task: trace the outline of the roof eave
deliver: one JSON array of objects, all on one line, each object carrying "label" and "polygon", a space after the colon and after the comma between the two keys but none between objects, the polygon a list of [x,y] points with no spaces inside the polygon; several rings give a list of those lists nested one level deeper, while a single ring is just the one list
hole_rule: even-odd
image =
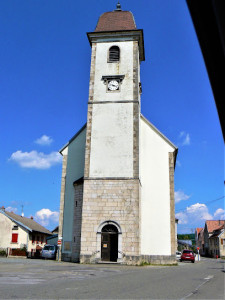
[{"label": "roof eave", "polygon": [[176,161],[178,152],[178,147],[175,145],[161,132],[146,118],[141,114],[141,117],[153,130],[162,138],[172,147],[174,148],[174,153],[173,151],[174,159],[174,169],[176,165]]},{"label": "roof eave", "polygon": [[16,223],[22,227],[26,229],[31,232],[32,232],[32,229],[28,227],[22,223],[16,220],[3,211],[0,211],[2,213],[12,221]]},{"label": "roof eave", "polygon": [[83,124],[83,127],[69,140],[70,141],[66,143],[59,151],[60,154],[62,155],[63,150],[70,145],[71,142],[83,131],[86,127],[87,123],[86,122],[84,126]]},{"label": "roof eave", "polygon": [[137,40],[139,44],[139,50],[140,60],[143,61],[145,60],[144,40],[144,38],[143,29],[133,29],[131,30],[121,30],[109,31],[105,31],[87,32],[87,36],[90,44],[91,46],[93,42],[103,42],[107,40],[108,41],[113,41],[115,42],[121,40]]}]

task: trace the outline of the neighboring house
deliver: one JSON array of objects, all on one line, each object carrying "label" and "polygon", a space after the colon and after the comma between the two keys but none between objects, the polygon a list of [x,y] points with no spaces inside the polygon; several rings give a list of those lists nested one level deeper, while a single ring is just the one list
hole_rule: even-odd
[{"label": "neighboring house", "polygon": [[3,206],[0,210],[0,248],[7,250],[7,254],[13,254],[14,250],[17,249],[26,248],[27,252],[31,253],[40,252],[42,248],[46,243],[46,238],[53,234],[48,230],[33,220],[33,217],[29,218],[24,217],[11,212],[6,211]]},{"label": "neighboring house", "polygon": [[183,243],[190,246],[191,248],[192,246],[192,240],[179,240],[179,242]]},{"label": "neighboring house", "polygon": [[204,228],[196,228],[195,233],[196,248],[199,247],[199,251],[200,255],[204,255],[205,254],[204,243]]},{"label": "neighboring house", "polygon": [[221,226],[221,227],[216,230],[214,230],[213,234],[210,236],[209,241],[209,255],[213,257],[225,257],[225,236],[224,225]]},{"label": "neighboring house", "polygon": [[52,230],[52,234],[58,234],[59,228],[59,226],[58,226]]},{"label": "neighboring house", "polygon": [[137,29],[133,15],[130,11],[122,11],[119,2],[116,10],[102,14],[94,31],[87,34],[92,49],[87,123],[60,151],[63,157],[60,205],[59,236],[62,241],[62,260],[86,263],[95,263],[101,261],[109,261],[132,264],[147,262],[172,264],[176,262],[176,239],[174,185],[174,170],[176,163],[177,147],[140,113],[142,89],[140,79],[140,63],[145,60],[143,30]]},{"label": "neighboring house", "polygon": [[211,236],[215,234],[215,231],[219,230],[223,225],[224,227],[225,221],[223,220],[209,220],[205,222],[204,233],[204,248],[205,252],[204,252],[206,256],[208,256],[212,255],[212,250],[214,251],[214,247],[213,245],[213,249],[210,249],[210,246],[212,246],[212,244],[211,240],[209,245],[209,240],[211,237]]},{"label": "neighboring house", "polygon": [[178,240],[178,250],[181,251],[185,249],[192,249],[192,241],[190,240]]},{"label": "neighboring house", "polygon": [[59,244],[58,243],[58,234],[55,234],[46,238],[46,244],[55,245]]},{"label": "neighboring house", "polygon": [[58,243],[58,225],[56,228],[52,230],[52,233],[53,235],[46,238],[46,243],[52,245],[57,245]]}]

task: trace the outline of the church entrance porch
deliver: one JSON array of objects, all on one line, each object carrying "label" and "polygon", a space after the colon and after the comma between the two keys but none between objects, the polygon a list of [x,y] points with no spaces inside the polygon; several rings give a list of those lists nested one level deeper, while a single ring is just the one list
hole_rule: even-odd
[{"label": "church entrance porch", "polygon": [[109,224],[107,225],[106,225],[102,228],[101,239],[101,259],[102,261],[106,261],[117,262],[118,256],[118,230],[115,225]]}]

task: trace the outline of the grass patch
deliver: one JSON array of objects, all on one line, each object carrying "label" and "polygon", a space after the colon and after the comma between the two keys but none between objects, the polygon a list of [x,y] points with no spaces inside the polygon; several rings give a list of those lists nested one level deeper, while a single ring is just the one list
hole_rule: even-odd
[{"label": "grass patch", "polygon": [[178,266],[178,263],[170,264],[156,264],[143,261],[137,266]]}]

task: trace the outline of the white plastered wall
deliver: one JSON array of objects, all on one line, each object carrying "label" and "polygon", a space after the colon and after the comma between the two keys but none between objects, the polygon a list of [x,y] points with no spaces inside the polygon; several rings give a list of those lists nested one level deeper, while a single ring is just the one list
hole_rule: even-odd
[{"label": "white plastered wall", "polygon": [[[14,222],[6,216],[4,214],[0,213],[0,248],[2,248],[4,249],[8,247],[11,248],[21,248],[22,245],[27,245],[28,239],[28,232],[26,229],[22,228],[16,223]],[[14,233],[18,234],[18,242],[16,243],[12,243],[12,233]],[[12,230],[12,229],[14,225],[18,226],[18,230]]]},{"label": "white plastered wall", "polygon": [[109,104],[97,104],[93,105],[91,145],[90,168],[90,177],[133,177],[133,103],[127,103],[113,104]]},{"label": "white plastered wall", "polygon": [[171,255],[171,244],[170,221],[170,194],[169,171],[169,160],[168,153],[174,151],[174,148],[164,139],[145,121],[141,117],[140,124],[140,168],[141,190],[141,255]]},{"label": "white plastered wall", "polygon": [[[124,42],[113,42],[97,43],[96,56],[95,70],[94,93],[93,101],[114,101],[129,100],[133,100],[133,41],[126,41]],[[122,82],[120,92],[107,92],[107,88],[102,79],[102,77],[107,75],[124,75],[125,77]],[[117,63],[108,63],[108,51],[111,46],[118,46],[120,49],[120,61]]]},{"label": "white plastered wall", "polygon": [[[64,207],[63,226],[63,238],[64,242],[70,242],[72,248],[72,237],[73,225],[74,203],[74,189],[73,182],[78,179],[84,176],[84,159],[85,153],[86,131],[85,127],[78,135],[62,152],[63,155],[68,155],[67,161],[66,178]],[[64,248],[63,251],[64,253]]]}]

